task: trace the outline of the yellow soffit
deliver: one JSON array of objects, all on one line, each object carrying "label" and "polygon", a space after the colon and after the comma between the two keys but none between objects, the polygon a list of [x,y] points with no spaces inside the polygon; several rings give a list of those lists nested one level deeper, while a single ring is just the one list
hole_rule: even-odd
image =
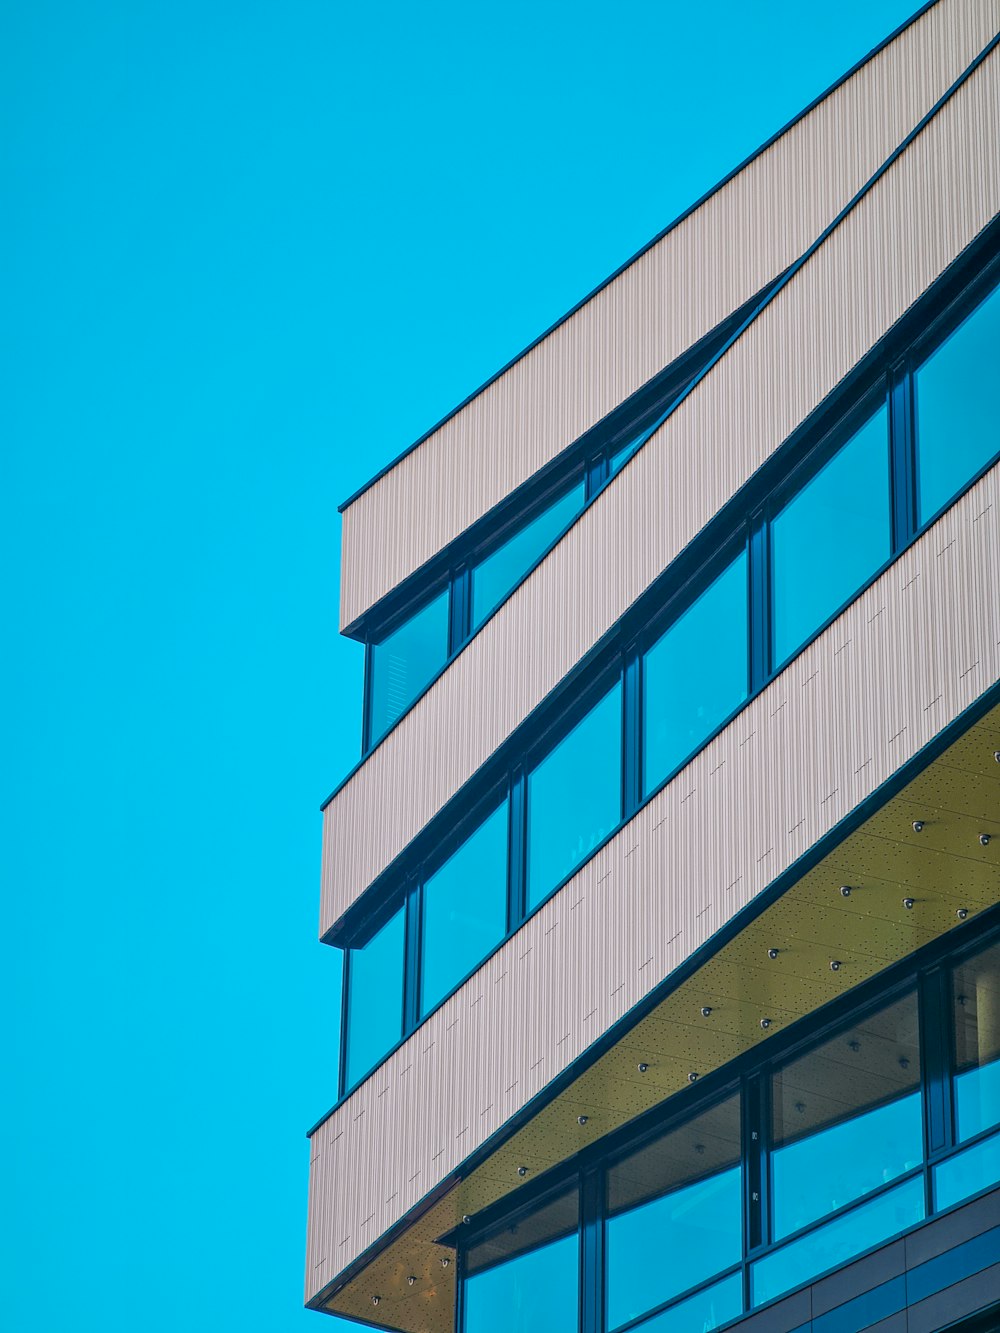
[{"label": "yellow soffit", "polygon": [[516,1192],[519,1187],[689,1086],[689,1074],[707,1075],[960,924],[1000,901],[1000,770],[993,756],[1000,748],[999,704],[725,945],[479,1167],[459,1182],[323,1306],[324,1310],[408,1333],[454,1333],[456,1254],[436,1241],[470,1216]]}]

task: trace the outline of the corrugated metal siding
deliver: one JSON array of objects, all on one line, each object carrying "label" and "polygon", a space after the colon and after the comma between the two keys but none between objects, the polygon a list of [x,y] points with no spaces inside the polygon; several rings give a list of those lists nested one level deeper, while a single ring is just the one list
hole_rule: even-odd
[{"label": "corrugated metal siding", "polygon": [[622,472],[343,788],[325,810],[321,929],[328,929],[746,481],[1000,209],[1000,53],[994,52],[714,369]]},{"label": "corrugated metal siding", "polygon": [[343,515],[341,625],[348,625],[801,255],[995,33],[1000,25],[1000,0],[942,0],[897,39],[495,381],[354,502]]},{"label": "corrugated metal siding", "polygon": [[307,1297],[321,1290],[648,992],[1000,677],[1000,471],[998,466],[950,510],[551,900],[318,1130],[312,1141]]}]

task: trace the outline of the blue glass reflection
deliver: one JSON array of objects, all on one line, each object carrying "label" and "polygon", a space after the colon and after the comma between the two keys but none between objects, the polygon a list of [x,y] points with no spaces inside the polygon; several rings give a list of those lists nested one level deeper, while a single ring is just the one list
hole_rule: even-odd
[{"label": "blue glass reflection", "polygon": [[743,1284],[741,1275],[737,1273],[689,1298],[678,1303],[662,1313],[637,1326],[637,1333],[709,1333],[727,1321],[743,1314]]},{"label": "blue glass reflection", "polygon": [[923,1158],[922,1109],[919,1091],[854,1117],[779,1148],[772,1152],[774,1240],[784,1237],[893,1180],[919,1164]]},{"label": "blue glass reflection", "polygon": [[606,1230],[607,1294],[608,1326],[613,1329],[698,1284],[741,1259],[742,1235],[741,1171],[738,1165],[608,1219]]},{"label": "blue glass reflection", "polygon": [[652,432],[652,428],[647,428],[632,438],[609,456],[609,477],[613,477],[645,441]]},{"label": "blue glass reflection", "polygon": [[743,551],[646,653],[643,662],[643,789],[646,794],[657,786],[711,734],[747,697],[748,673],[748,608],[747,557]]},{"label": "blue glass reflection", "polygon": [[448,654],[450,595],[446,589],[373,648],[371,653],[370,716],[370,737],[372,746],[404,712],[445,664]]},{"label": "blue glass reflection", "polygon": [[423,890],[421,1014],[427,1013],[498,944],[506,932],[508,825],[508,801],[504,801],[426,883]]},{"label": "blue glass reflection", "polygon": [[964,1141],[1000,1122],[1000,1060],[995,1060],[981,1066],[964,1071],[955,1078],[956,1131],[959,1141]]},{"label": "blue glass reflection", "polygon": [[932,516],[987,464],[1000,449],[1000,413],[998,409],[997,368],[1000,363],[1000,288],[985,300],[916,373],[919,517],[922,523]]},{"label": "blue glass reflection", "polygon": [[577,1233],[529,1252],[468,1278],[464,1287],[464,1333],[578,1333],[579,1246]]},{"label": "blue glass reflection", "polygon": [[942,1162],[934,1171],[934,1190],[935,1208],[943,1210],[1000,1181],[1000,1135],[995,1135]]},{"label": "blue glass reflection", "polygon": [[773,666],[780,666],[820,625],[854,594],[890,556],[890,512],[887,414],[884,407],[860,429],[774,519],[771,525],[773,601]]},{"label": "blue glass reflection", "polygon": [[352,1086],[373,1068],[402,1037],[405,909],[401,908],[364,946],[350,951],[348,983],[347,1054],[347,1084]]},{"label": "blue glass reflection", "polygon": [[505,599],[553,541],[582,509],[585,502],[585,486],[582,480],[472,569],[472,623],[475,628]]},{"label": "blue glass reflection", "polygon": [[537,905],[621,822],[622,724],[622,690],[619,682],[528,775],[528,868],[527,885],[529,909]]},{"label": "blue glass reflection", "polygon": [[751,1271],[753,1304],[759,1305],[824,1272],[837,1266],[922,1220],[924,1216],[924,1188],[922,1176],[917,1176],[790,1243],[754,1264]]}]

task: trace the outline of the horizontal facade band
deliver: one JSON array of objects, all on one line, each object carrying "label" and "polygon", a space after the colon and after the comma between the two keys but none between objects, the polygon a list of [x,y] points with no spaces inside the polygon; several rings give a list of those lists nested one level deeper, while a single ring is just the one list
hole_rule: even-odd
[{"label": "horizontal facade band", "polygon": [[432,819],[727,503],[989,222],[1000,204],[1000,170],[995,155],[984,155],[976,146],[996,139],[998,65],[994,52],[953,96],[671,417],[588,509],[581,519],[332,800],[325,813],[321,932],[327,932]]},{"label": "horizontal facade band", "polygon": [[1000,22],[999,0],[939,0],[798,121],[347,506],[342,521],[341,625],[347,628],[385,596],[799,257],[996,32]]}]

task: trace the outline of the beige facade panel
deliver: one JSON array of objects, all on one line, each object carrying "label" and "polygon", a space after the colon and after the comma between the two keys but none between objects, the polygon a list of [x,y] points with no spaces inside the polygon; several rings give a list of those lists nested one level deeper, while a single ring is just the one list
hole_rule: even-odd
[{"label": "beige facade panel", "polygon": [[792,263],[808,248],[1000,28],[1000,0],[941,0],[501,375],[360,496],[344,511],[342,541],[341,626],[350,624]]},{"label": "beige facade panel", "polygon": [[321,931],[327,931],[710,520],[997,213],[1000,203],[1000,56],[998,49],[983,63],[714,368],[620,473],[330,802],[324,814]]},{"label": "beige facade panel", "polygon": [[[1000,478],[1000,466],[991,471],[909,549],[317,1129],[312,1141],[306,1299],[313,1297],[438,1187],[596,1040],[1000,678]],[[954,906],[936,905],[937,858],[964,856],[961,888],[973,912],[1000,898],[996,840],[983,850],[972,833],[979,816],[941,817],[939,833],[915,847],[897,811],[877,816],[853,839],[853,851],[828,856],[826,888],[813,874],[797,887],[767,910],[781,917],[782,940],[797,933],[795,912],[808,914],[809,935],[798,956],[788,950],[774,976],[773,1019],[777,1029],[829,997],[829,967],[822,963],[829,902],[844,907],[831,874],[865,878],[850,907],[871,913],[873,925],[836,978],[845,989],[954,922]],[[767,948],[752,926],[732,942],[737,954],[701,969],[701,983],[726,1000],[716,1063],[735,1053],[742,1030],[755,1024],[754,959]],[[547,1109],[455,1192],[459,1210],[472,1211],[515,1187],[520,1163],[533,1173],[551,1164],[541,1128],[552,1118]],[[650,1104],[623,1068],[577,1080],[577,1097],[607,1107],[586,1130],[596,1136]],[[664,1045],[659,1095],[681,1088],[699,1039],[688,1050],[675,1013],[668,1038],[640,1027],[605,1059],[630,1060],[646,1046]],[[920,917],[898,910],[899,883],[912,884],[927,910]],[[963,806],[946,780],[925,795]],[[957,746],[952,765],[967,764]],[[416,1317],[406,1327],[432,1327]]]}]

